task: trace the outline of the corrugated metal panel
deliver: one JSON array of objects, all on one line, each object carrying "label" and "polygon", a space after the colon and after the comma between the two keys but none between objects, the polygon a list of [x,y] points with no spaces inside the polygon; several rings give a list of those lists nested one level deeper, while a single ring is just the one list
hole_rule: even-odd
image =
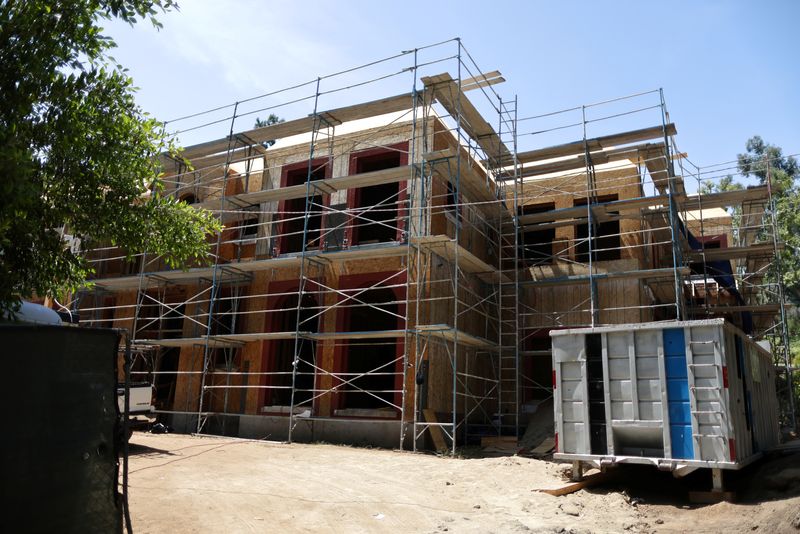
[{"label": "corrugated metal panel", "polygon": [[556,382],[554,407],[556,414],[556,426],[559,437],[559,450],[568,453],[588,454],[587,415],[585,372],[585,344],[583,335],[553,339],[552,345]]},{"label": "corrugated metal panel", "polygon": [[691,412],[684,333],[683,329],[676,328],[663,330],[665,360],[671,448],[672,458],[689,459],[694,458]]}]

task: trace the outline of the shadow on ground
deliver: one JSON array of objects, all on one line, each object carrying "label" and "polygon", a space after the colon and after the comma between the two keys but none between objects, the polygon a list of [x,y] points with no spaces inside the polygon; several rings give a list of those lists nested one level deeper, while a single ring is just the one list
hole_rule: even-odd
[{"label": "shadow on ground", "polygon": [[[631,500],[648,504],[701,507],[706,505],[692,504],[689,500],[689,491],[711,491],[711,469],[700,469],[680,479],[674,477],[671,473],[660,471],[650,466],[640,465],[620,465],[615,468],[609,480],[602,485],[586,490],[592,493],[602,494],[611,491],[625,492]],[[776,453],[769,455],[738,471],[724,471],[725,490],[736,492],[736,501],[743,504],[756,504],[768,501],[783,500],[800,495],[800,452],[792,453]]]},{"label": "shadow on ground", "polygon": [[128,451],[129,456],[143,456],[147,455],[158,456],[173,456],[175,455],[171,450],[161,449],[140,444],[129,442]]}]

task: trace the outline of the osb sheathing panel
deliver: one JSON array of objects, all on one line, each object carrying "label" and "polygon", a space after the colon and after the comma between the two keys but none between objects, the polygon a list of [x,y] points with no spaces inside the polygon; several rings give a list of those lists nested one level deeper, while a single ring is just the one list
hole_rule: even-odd
[{"label": "osb sheathing panel", "polygon": [[[478,304],[487,294],[487,287],[474,276],[462,273],[458,273],[459,302],[458,307],[459,311],[457,323],[458,330],[476,336],[496,341],[496,319],[497,307],[492,299]],[[455,320],[455,312],[453,292],[454,265],[450,262],[433,253],[431,257],[430,276],[430,301],[422,304],[428,311],[429,324],[445,324],[454,326]]]},{"label": "osb sheathing panel", "polygon": [[128,291],[123,291],[115,293],[115,304],[113,327],[126,329],[132,332],[134,321],[135,307],[137,303],[137,292],[133,290]]},{"label": "osb sheathing panel", "polygon": [[[533,180],[524,183],[519,203],[525,205],[553,204],[555,210],[570,208],[575,205],[575,201],[586,198],[587,185],[585,175],[573,175],[568,176]],[[637,169],[632,166],[619,169],[596,171],[597,196],[615,195],[618,200],[640,198],[643,194]],[[621,247],[620,258],[636,258],[644,261],[644,251],[641,246],[643,242],[641,217],[630,215],[620,220]],[[555,238],[554,253],[561,257],[575,260],[575,226],[560,226],[555,229]]]},{"label": "osb sheathing panel", "polygon": [[[340,309],[334,307],[339,300],[339,295],[332,290],[323,295],[323,305],[327,307],[323,314],[320,326],[323,332],[335,332],[337,328],[337,315]],[[328,340],[317,343],[317,350],[318,366],[325,371],[334,371],[336,341]],[[324,393],[315,401],[317,413],[322,416],[333,416],[332,396],[330,393]],[[333,386],[333,377],[324,372],[317,377],[319,389],[330,390]],[[326,279],[326,284],[333,289],[339,289],[339,276],[332,272]]]},{"label": "osb sheathing panel", "polygon": [[[427,401],[423,407],[431,409],[439,414],[439,422],[451,422],[453,407],[453,344],[449,342],[443,342],[430,340],[426,352],[428,362]],[[491,378],[496,377],[496,359],[489,354],[477,352],[473,349],[460,346],[456,352],[456,372]],[[456,413],[460,416],[472,409],[476,401],[467,399],[464,394],[468,390],[470,395],[481,397],[488,396],[493,385],[490,381],[465,377],[461,375],[457,387],[459,393],[456,397]],[[488,423],[485,414],[496,413],[498,403],[493,398],[483,402],[483,411],[478,409],[470,415],[470,422]],[[496,390],[490,395],[497,396]]]},{"label": "osb sheathing panel", "polygon": [[706,236],[717,236],[722,235],[726,236],[727,242],[727,246],[735,246],[733,231],[733,226],[731,217],[706,217],[701,221],[698,214],[693,214],[694,218],[690,218],[686,222],[686,226],[689,231],[697,237]]},{"label": "osb sheathing panel", "polygon": [[[246,292],[249,298],[243,300],[243,308],[247,313],[243,332],[259,332],[266,331],[268,315],[262,311],[267,309],[268,294],[268,286],[270,278],[270,272],[255,272]],[[263,365],[263,357],[266,352],[267,341],[253,341],[245,344],[241,351],[241,361],[242,368],[247,368],[249,373],[259,373],[264,372]],[[255,414],[260,413],[260,400],[263,390],[259,388],[246,389],[245,413]],[[255,374],[242,379],[250,386],[257,386],[263,383],[263,375]]]},{"label": "osb sheathing panel", "polygon": [[[467,194],[462,194],[458,201],[461,206],[456,207],[460,213],[461,225],[459,236],[459,244],[473,254],[491,265],[497,266],[497,239],[486,222],[475,210],[469,206],[471,200]],[[431,184],[432,197],[431,204],[431,235],[446,235],[452,239],[455,239],[456,229],[455,208],[447,209],[447,179],[443,176],[435,174]]]},{"label": "osb sheathing panel", "polygon": [[199,398],[201,375],[203,365],[204,349],[202,346],[190,346],[181,348],[178,367],[178,373],[175,389],[175,396],[173,409],[179,411],[197,411],[199,404]]},{"label": "osb sheathing panel", "polygon": [[[591,324],[590,309],[590,291],[588,282],[577,284],[566,284],[559,286],[533,288],[526,292],[527,298],[526,315],[525,320],[526,330],[544,329],[582,326]],[[597,321],[601,324],[615,324],[632,323],[652,320],[652,301],[643,287],[641,279],[609,279],[597,281],[597,293],[599,313]]]}]

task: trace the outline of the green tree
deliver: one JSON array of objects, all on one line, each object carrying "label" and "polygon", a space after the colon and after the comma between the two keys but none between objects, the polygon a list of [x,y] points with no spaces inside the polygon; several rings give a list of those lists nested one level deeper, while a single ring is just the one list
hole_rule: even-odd
[{"label": "green tree", "polygon": [[702,182],[700,186],[700,194],[706,194],[738,190],[744,189],[741,183],[733,181],[732,175],[727,175],[718,182],[706,181]]},{"label": "green tree", "polygon": [[779,242],[784,243],[784,248],[780,253],[784,284],[790,299],[796,304],[800,303],[800,198],[800,185],[796,182],[800,174],[800,169],[795,158],[784,156],[781,148],[765,142],[760,136],[754,136],[747,141],[745,153],[738,155],[738,167],[743,176],[755,176],[762,184],[766,184],[769,176],[774,202]]},{"label": "green tree", "polygon": [[101,21],[116,18],[132,24],[145,19],[160,27],[155,15],[176,7],[172,0],[72,0],[64,3],[41,0],[0,1],[0,177],[0,311],[12,309],[21,297],[52,295],[81,286],[93,269],[64,245],[63,233],[110,243],[129,251],[148,251],[164,255],[170,264],[177,267],[192,259],[208,256],[206,236],[221,229],[210,213],[196,210],[165,195],[156,155],[164,151],[174,152],[174,139],[166,136],[162,124],[146,114],[135,102],[133,82],[109,54],[115,43],[102,33]]},{"label": "green tree", "polygon": [[[269,126],[276,124],[285,122],[284,118],[281,118],[274,114],[270,113],[266,120],[263,120],[257,117],[254,124],[254,128],[261,128]],[[262,143],[263,148],[268,148],[275,144],[275,140],[267,140]]]}]

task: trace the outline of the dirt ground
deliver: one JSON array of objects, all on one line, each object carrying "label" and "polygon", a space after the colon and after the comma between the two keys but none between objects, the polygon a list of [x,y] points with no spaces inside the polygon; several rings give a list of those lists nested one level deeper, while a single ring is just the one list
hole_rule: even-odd
[{"label": "dirt ground", "polygon": [[135,433],[131,440],[129,493],[134,533],[237,532],[423,532],[488,533],[499,532],[583,533],[620,532],[800,532],[800,453],[775,457],[752,466],[728,481],[740,498],[737,504],[689,505],[686,490],[701,488],[709,483],[709,473],[696,473],[680,481],[652,468],[622,469],[612,483],[558,498],[537,490],[564,486],[568,466],[516,456],[470,459],[448,458],[433,455],[318,444],[288,444],[205,437]]}]

